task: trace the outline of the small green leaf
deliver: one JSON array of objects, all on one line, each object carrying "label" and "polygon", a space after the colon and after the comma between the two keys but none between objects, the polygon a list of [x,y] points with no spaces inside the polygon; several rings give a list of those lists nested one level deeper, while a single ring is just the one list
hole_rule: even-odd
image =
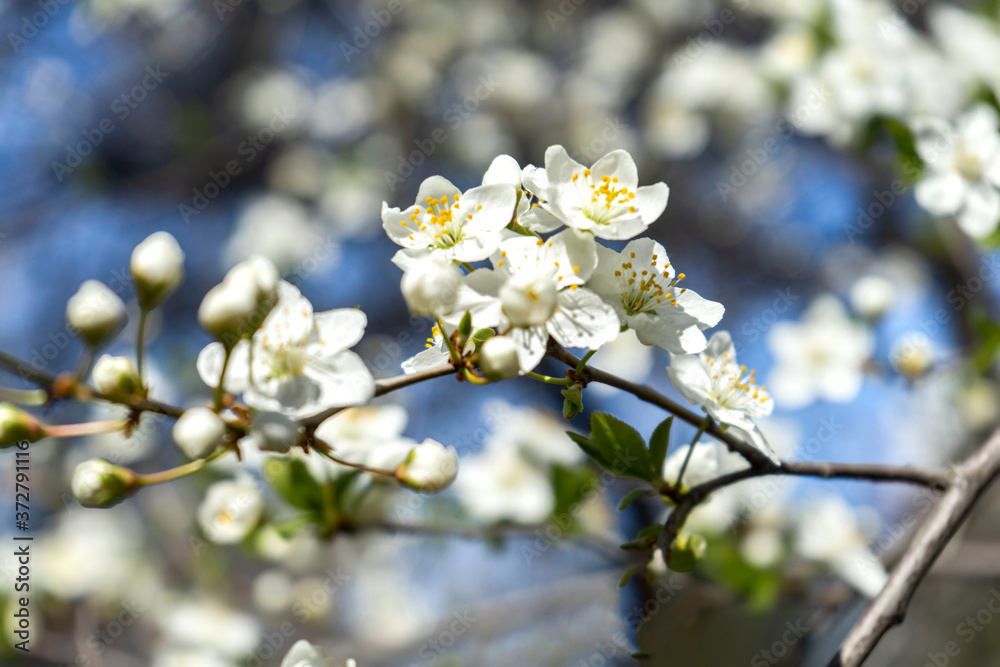
[{"label": "small green leaf", "polygon": [[657,539],[663,529],[663,524],[653,524],[640,530],[635,539],[619,546],[622,550],[631,551],[640,551],[651,552],[655,549]]},{"label": "small green leaf", "polygon": [[683,534],[676,538],[667,561],[668,568],[676,572],[691,572],[704,557],[707,549],[707,541],[701,535],[693,534]]},{"label": "small green leaf", "polygon": [[637,499],[645,495],[652,493],[652,490],[647,488],[639,488],[631,491],[624,497],[618,506],[618,511],[623,511],[633,504]]},{"label": "small green leaf", "polygon": [[634,566],[627,569],[621,576],[618,583],[618,588],[620,589],[625,587],[634,576],[644,569],[644,566]]},{"label": "small green leaf", "polygon": [[467,310],[461,320],[458,326],[458,331],[459,335],[463,341],[468,339],[472,332],[472,317],[471,312]]},{"label": "small green leaf", "polygon": [[645,442],[637,430],[628,424],[607,413],[593,413],[590,418],[591,434],[591,441],[597,449],[601,450],[605,459],[611,463],[609,470],[617,475],[634,477],[652,482],[660,476],[653,468]]},{"label": "small green leaf", "polygon": [[669,448],[670,434],[674,418],[672,415],[658,425],[651,435],[649,442],[649,449],[652,467],[661,474],[663,467]]},{"label": "small green leaf", "polygon": [[472,340],[475,342],[481,342],[495,336],[496,332],[491,328],[482,328],[475,331],[472,335]]},{"label": "small green leaf", "polygon": [[266,462],[264,466],[264,473],[266,478],[275,491],[291,504],[302,509],[317,511],[321,510],[323,506],[323,491],[320,484],[311,476],[304,462],[300,460],[294,460],[271,457]]},{"label": "small green leaf", "polygon": [[513,221],[507,224],[507,229],[524,236],[539,236],[518,223]]},{"label": "small green leaf", "polygon": [[574,432],[568,431],[566,433],[587,455],[602,467],[610,471],[611,469],[611,463],[605,457],[603,451],[596,447],[594,443],[586,437]]}]

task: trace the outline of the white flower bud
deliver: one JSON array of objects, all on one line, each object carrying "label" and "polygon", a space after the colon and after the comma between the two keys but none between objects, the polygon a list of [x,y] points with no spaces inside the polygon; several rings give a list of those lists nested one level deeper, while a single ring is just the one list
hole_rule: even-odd
[{"label": "white flower bud", "polygon": [[0,449],[11,446],[23,441],[34,442],[45,436],[44,427],[35,417],[10,403],[0,403]]},{"label": "white flower bud", "polygon": [[429,493],[436,493],[448,487],[454,480],[457,475],[458,457],[454,447],[446,447],[433,439],[427,439],[411,450],[405,461],[398,466],[395,472],[396,476],[402,483],[415,489]]},{"label": "white flower bud", "polygon": [[91,347],[97,347],[120,333],[126,325],[128,318],[124,304],[116,293],[99,281],[87,280],[67,302],[66,313],[67,322]]},{"label": "white flower bud", "polygon": [[492,162],[490,166],[485,173],[482,182],[483,185],[494,184],[508,184],[516,188],[520,194],[521,184],[521,177],[522,171],[516,160],[508,155],[498,155]]},{"label": "white flower bud", "polygon": [[136,488],[138,480],[132,471],[101,459],[96,458],[82,462],[76,466],[71,484],[72,491],[77,500],[86,507],[108,507],[116,504]]},{"label": "white flower bud", "polygon": [[448,263],[427,259],[418,262],[405,272],[401,280],[401,290],[411,313],[415,315],[440,317],[451,313],[457,301],[458,291],[461,285],[462,275],[455,267]]},{"label": "white flower bud", "polygon": [[855,282],[850,291],[850,301],[853,309],[862,317],[870,321],[877,320],[891,307],[895,299],[895,287],[887,278],[877,275],[867,275]]},{"label": "white flower bud", "polygon": [[261,411],[256,414],[250,426],[250,434],[260,451],[267,451],[279,453],[287,453],[293,445],[297,443],[300,437],[300,425],[281,413]]},{"label": "white flower bud", "polygon": [[139,303],[144,308],[151,309],[159,305],[173,293],[184,279],[184,254],[175,238],[167,232],[160,231],[152,234],[135,247],[131,256],[130,267]]},{"label": "white flower bud", "polygon": [[306,640],[298,640],[291,648],[282,661],[280,667],[321,667],[327,664],[327,662],[322,651],[318,649]]},{"label": "white flower bud", "polygon": [[138,373],[132,361],[127,357],[104,354],[96,363],[93,370],[93,380],[95,385],[100,392],[112,398],[120,400],[128,400],[143,393],[142,383]]},{"label": "white flower bud", "polygon": [[509,281],[501,287],[499,295],[502,303],[502,310],[513,326],[526,328],[543,325],[547,322],[556,309],[558,289],[555,282],[546,278],[536,278],[526,281],[515,279]]},{"label": "white flower bud", "polygon": [[484,341],[481,346],[479,354],[479,367],[484,377],[494,381],[516,377],[520,371],[516,344],[509,338],[505,336],[494,336]]},{"label": "white flower bud", "polygon": [[179,449],[190,458],[195,459],[205,458],[215,450],[222,442],[225,432],[225,424],[219,416],[207,408],[197,407],[185,411],[177,421],[172,430],[172,436]]},{"label": "white flower bud", "polygon": [[913,332],[902,337],[893,344],[889,352],[890,362],[893,368],[898,372],[909,379],[914,380],[924,376],[933,366],[935,358],[935,350],[933,345],[925,334],[918,332]]},{"label": "white flower bud", "polygon": [[204,329],[218,338],[230,348],[241,338],[251,335],[258,329],[277,301],[280,276],[271,261],[256,255],[232,267],[221,283],[212,288],[205,296],[198,310],[198,321]]},{"label": "white flower bud", "polygon": [[251,481],[245,480],[226,480],[215,483],[208,490],[204,499],[198,509],[197,516],[201,528],[210,541],[220,544],[231,544],[239,542],[250,533],[259,522],[263,512],[263,500],[259,491]]}]

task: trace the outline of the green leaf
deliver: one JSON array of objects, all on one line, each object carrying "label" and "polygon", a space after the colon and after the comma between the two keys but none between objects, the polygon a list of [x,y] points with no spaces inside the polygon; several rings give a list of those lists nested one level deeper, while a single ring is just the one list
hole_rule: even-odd
[{"label": "green leaf", "polygon": [[601,451],[604,459],[610,463],[610,467],[606,466],[610,471],[620,476],[629,476],[652,482],[660,476],[653,468],[649,452],[642,437],[635,428],[607,413],[593,413],[590,418],[591,434],[591,441],[595,447]]},{"label": "green leaf", "polygon": [[567,431],[567,434],[586,454],[603,468],[610,471],[611,469],[611,463],[605,457],[603,451],[596,446],[591,440],[575,432]]},{"label": "green leaf", "polygon": [[524,236],[539,236],[518,223],[513,221],[508,224],[506,228],[512,231]]},{"label": "green leaf", "polygon": [[658,425],[651,435],[649,442],[649,454],[653,468],[661,474],[666,457],[669,450],[670,434],[674,418],[672,415]]},{"label": "green leaf", "polygon": [[1000,326],[979,309],[972,309],[969,315],[969,321],[972,328],[976,333],[979,339],[979,344],[972,356],[972,364],[977,373],[982,374],[988,371],[996,360],[1000,349]]},{"label": "green leaf", "polygon": [[707,549],[707,541],[701,535],[693,534],[683,534],[676,538],[667,561],[668,568],[676,572],[691,572],[704,557]]},{"label": "green leaf", "polygon": [[624,588],[634,576],[644,569],[644,565],[639,565],[628,568],[621,576],[618,583],[618,589]]},{"label": "green leaf", "polygon": [[552,467],[551,479],[555,498],[553,514],[561,527],[568,532],[576,527],[576,516],[578,507],[585,497],[589,493],[597,486],[596,474],[593,468],[588,465],[582,465],[576,468],[570,468],[557,464]]},{"label": "green leaf", "polygon": [[264,474],[270,485],[287,501],[294,506],[311,511],[321,511],[323,506],[323,491],[320,485],[309,473],[304,461],[271,457],[266,462],[264,466]]},{"label": "green leaf", "polygon": [[663,528],[663,524],[653,524],[640,530],[635,539],[619,546],[622,550],[631,551],[640,551],[651,552],[655,549],[658,536],[662,533]]},{"label": "green leaf", "polygon": [[639,488],[631,491],[624,497],[618,506],[618,510],[622,511],[626,509],[631,505],[639,498],[645,495],[652,493],[652,490],[647,488]]}]

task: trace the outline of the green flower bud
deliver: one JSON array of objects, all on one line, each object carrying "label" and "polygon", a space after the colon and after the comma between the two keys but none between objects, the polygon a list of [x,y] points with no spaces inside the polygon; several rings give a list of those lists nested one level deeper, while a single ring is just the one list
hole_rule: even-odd
[{"label": "green flower bud", "polygon": [[110,507],[119,502],[138,486],[138,478],[133,471],[113,464],[103,459],[93,458],[78,464],[74,472],[71,484],[73,494],[81,504],[87,507]]},{"label": "green flower bud", "polygon": [[111,398],[117,400],[127,401],[137,396],[142,396],[144,392],[141,380],[137,371],[131,360],[126,357],[109,355],[105,354],[95,364],[92,377],[95,385],[99,391]]},{"label": "green flower bud", "polygon": [[5,448],[23,441],[34,442],[40,439],[46,435],[44,427],[35,417],[12,404],[6,403],[0,403],[0,448]]}]

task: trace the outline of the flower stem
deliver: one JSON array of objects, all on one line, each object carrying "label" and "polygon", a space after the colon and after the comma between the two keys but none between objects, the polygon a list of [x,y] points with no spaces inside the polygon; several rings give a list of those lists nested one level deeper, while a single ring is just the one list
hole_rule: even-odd
[{"label": "flower stem", "polygon": [[461,265],[467,270],[471,273],[475,270],[473,266],[468,262],[462,262]]},{"label": "flower stem", "polygon": [[490,384],[490,381],[477,375],[471,371],[467,368],[464,368],[464,375],[467,380],[472,383],[477,385],[481,385]]},{"label": "flower stem", "polygon": [[675,488],[680,489],[684,473],[685,473],[692,456],[694,449],[700,438],[709,427],[712,421],[711,417],[706,416],[699,427],[699,428],[692,440],[683,462],[675,484]]},{"label": "flower stem", "polygon": [[321,455],[338,464],[371,474],[384,477],[395,478],[395,472],[382,469],[371,468],[367,466],[342,459],[333,454],[325,443],[323,443],[324,446],[315,448]]},{"label": "flower stem", "polygon": [[144,356],[146,325],[149,312],[145,307],[140,306],[138,316],[136,332],[136,340],[135,344],[136,350],[136,361],[137,371],[141,382],[144,382]]},{"label": "flower stem", "polygon": [[45,404],[48,399],[48,395],[43,389],[33,389],[29,390],[0,387],[0,401],[8,402],[25,406],[40,406]]},{"label": "flower stem", "polygon": [[215,391],[214,404],[216,412],[219,412],[222,406],[224,391],[224,380],[231,356],[232,352],[232,348],[226,347],[225,354],[218,384]]},{"label": "flower stem", "polygon": [[596,354],[597,350],[590,350],[583,356],[577,365],[574,373],[576,376],[580,376],[588,361]]},{"label": "flower stem", "polygon": [[565,386],[573,385],[573,381],[569,378],[559,378],[540,374],[533,372],[527,372],[525,375],[534,379],[551,384]]},{"label": "flower stem", "polygon": [[83,351],[75,372],[77,379],[81,382],[85,382],[88,375],[95,360],[97,350],[88,344]]},{"label": "flower stem", "polygon": [[119,419],[74,424],[54,425],[49,425],[45,426],[45,434],[50,437],[63,438],[102,434],[123,429],[128,424],[126,420]]},{"label": "flower stem", "polygon": [[221,448],[216,451],[206,458],[194,460],[182,465],[155,473],[141,474],[137,474],[137,482],[139,486],[148,486],[172,481],[189,475],[199,471],[211,462],[222,456],[228,450]]}]

